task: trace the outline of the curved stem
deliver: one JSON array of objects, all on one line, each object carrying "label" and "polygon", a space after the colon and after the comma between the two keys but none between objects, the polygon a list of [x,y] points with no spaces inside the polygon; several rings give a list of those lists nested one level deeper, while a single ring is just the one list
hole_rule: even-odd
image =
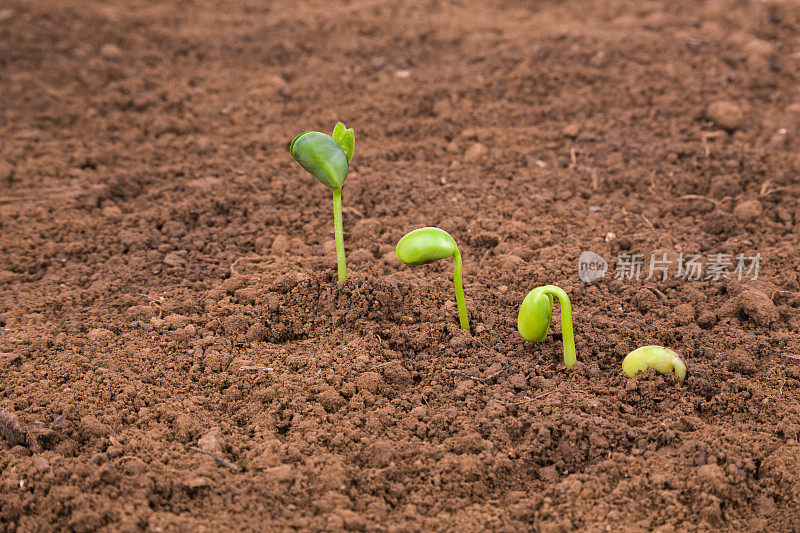
[{"label": "curved stem", "polygon": [[463,330],[469,330],[469,326],[462,281],[462,260],[460,252],[457,248],[454,254],[454,279],[456,298],[460,323],[460,328]]},{"label": "curved stem", "polygon": [[341,189],[333,189],[334,223],[334,233],[337,259],[338,279],[343,282],[347,277],[346,267],[345,252],[343,240],[342,218],[341,197]]},{"label": "curved stem", "polygon": [[562,337],[563,343],[565,365],[570,369],[576,362],[576,350],[574,340],[571,306],[568,296],[561,288],[553,285],[549,285],[541,287],[543,293],[556,296],[560,302],[561,312]]}]

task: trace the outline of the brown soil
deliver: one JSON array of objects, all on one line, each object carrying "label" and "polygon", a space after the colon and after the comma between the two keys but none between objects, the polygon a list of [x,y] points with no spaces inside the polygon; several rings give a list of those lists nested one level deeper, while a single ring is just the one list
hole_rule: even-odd
[{"label": "brown soil", "polygon": [[[0,7],[0,520],[1,531],[435,530],[796,531],[800,528],[800,305],[798,223],[800,219],[800,4],[792,0],[561,1],[447,0],[176,1],[5,0]],[[602,280],[588,287],[577,277],[577,257],[586,249],[612,260],[625,253],[761,253],[758,282]],[[343,194],[350,279],[336,283],[330,192],[290,160],[287,142],[303,129],[329,130],[338,118],[357,131],[356,155]],[[458,331],[449,262],[411,269],[397,264],[392,247],[405,232],[425,224],[444,227],[461,245],[472,332]],[[563,367],[557,314],[547,341],[526,345],[516,332],[516,308],[529,289],[548,282],[572,295],[579,364],[569,371]],[[620,372],[626,352],[644,344],[664,344],[682,353],[691,373],[682,388],[674,376],[648,372],[630,380]]]}]

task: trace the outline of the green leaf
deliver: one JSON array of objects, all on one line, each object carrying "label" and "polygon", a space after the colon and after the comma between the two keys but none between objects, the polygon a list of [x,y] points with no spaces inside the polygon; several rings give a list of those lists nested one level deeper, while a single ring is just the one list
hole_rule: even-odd
[{"label": "green leaf", "polygon": [[341,189],[347,176],[349,168],[347,156],[341,147],[331,136],[318,132],[306,132],[297,136],[291,143],[289,149],[291,155],[300,165],[325,185],[335,190]]},{"label": "green leaf", "polygon": [[337,121],[337,122],[332,133],[332,137],[338,142],[338,140],[345,131],[346,127],[341,121]]},{"label": "green leaf", "polygon": [[348,164],[352,159],[354,152],[355,138],[353,129],[346,129],[345,125],[341,122],[337,122],[332,134],[333,138],[340,146],[347,156]]}]

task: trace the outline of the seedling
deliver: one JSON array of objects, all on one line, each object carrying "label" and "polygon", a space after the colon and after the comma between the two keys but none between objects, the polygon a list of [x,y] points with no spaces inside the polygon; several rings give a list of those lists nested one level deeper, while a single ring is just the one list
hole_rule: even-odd
[{"label": "seedling", "polygon": [[461,330],[469,330],[469,326],[462,281],[462,259],[455,240],[450,234],[436,227],[426,227],[412,231],[401,238],[396,247],[397,258],[403,263],[411,266],[415,266],[429,263],[450,257],[454,258],[454,283]]},{"label": "seedling", "polygon": [[638,373],[649,368],[653,368],[663,374],[674,372],[678,377],[681,385],[685,378],[687,371],[686,365],[675,352],[667,348],[660,346],[651,345],[638,348],[627,355],[623,361],[622,366],[623,370],[629,377],[633,377]]},{"label": "seedling", "polygon": [[545,339],[549,329],[553,303],[553,296],[557,297],[560,303],[564,360],[565,365],[570,369],[576,362],[576,352],[574,340],[570,301],[566,293],[559,287],[552,285],[546,285],[531,290],[524,299],[520,307],[518,317],[518,329],[522,337],[528,342],[539,342]]},{"label": "seedling", "polygon": [[338,278],[341,282],[347,279],[342,223],[341,190],[349,170],[349,164],[353,157],[355,140],[353,129],[346,129],[343,123],[338,121],[331,136],[318,132],[304,132],[293,139],[289,147],[290,154],[300,165],[325,185],[333,190],[334,222],[334,231],[337,259]]}]

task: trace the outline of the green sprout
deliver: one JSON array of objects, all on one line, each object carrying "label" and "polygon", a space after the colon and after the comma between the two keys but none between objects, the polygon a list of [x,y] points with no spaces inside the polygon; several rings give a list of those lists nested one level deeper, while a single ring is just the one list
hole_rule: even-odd
[{"label": "green sprout", "polygon": [[686,377],[687,370],[686,365],[674,351],[664,347],[652,345],[638,348],[627,355],[623,361],[622,366],[623,370],[629,377],[633,377],[638,373],[649,368],[653,368],[663,374],[674,372],[678,377],[681,385]]},{"label": "green sprout", "polygon": [[347,279],[342,223],[341,190],[349,170],[349,164],[352,159],[354,151],[355,138],[353,129],[347,129],[343,123],[338,121],[331,136],[318,132],[304,132],[293,139],[289,147],[290,154],[300,165],[325,185],[333,190],[334,222],[334,231],[337,259],[338,277],[341,282]]},{"label": "green sprout", "polygon": [[461,330],[469,330],[469,326],[462,281],[462,259],[455,240],[450,234],[436,227],[426,227],[414,230],[402,237],[396,247],[396,254],[399,261],[410,266],[416,266],[429,263],[450,257],[454,258],[454,283]]},{"label": "green sprout", "polygon": [[571,305],[567,294],[559,287],[552,285],[548,285],[535,288],[528,293],[520,306],[518,317],[518,329],[522,337],[528,342],[540,342],[546,338],[550,325],[553,302],[553,296],[557,297],[560,303],[561,313],[562,333],[565,365],[570,369],[576,362],[576,352],[574,340],[571,310]]}]

